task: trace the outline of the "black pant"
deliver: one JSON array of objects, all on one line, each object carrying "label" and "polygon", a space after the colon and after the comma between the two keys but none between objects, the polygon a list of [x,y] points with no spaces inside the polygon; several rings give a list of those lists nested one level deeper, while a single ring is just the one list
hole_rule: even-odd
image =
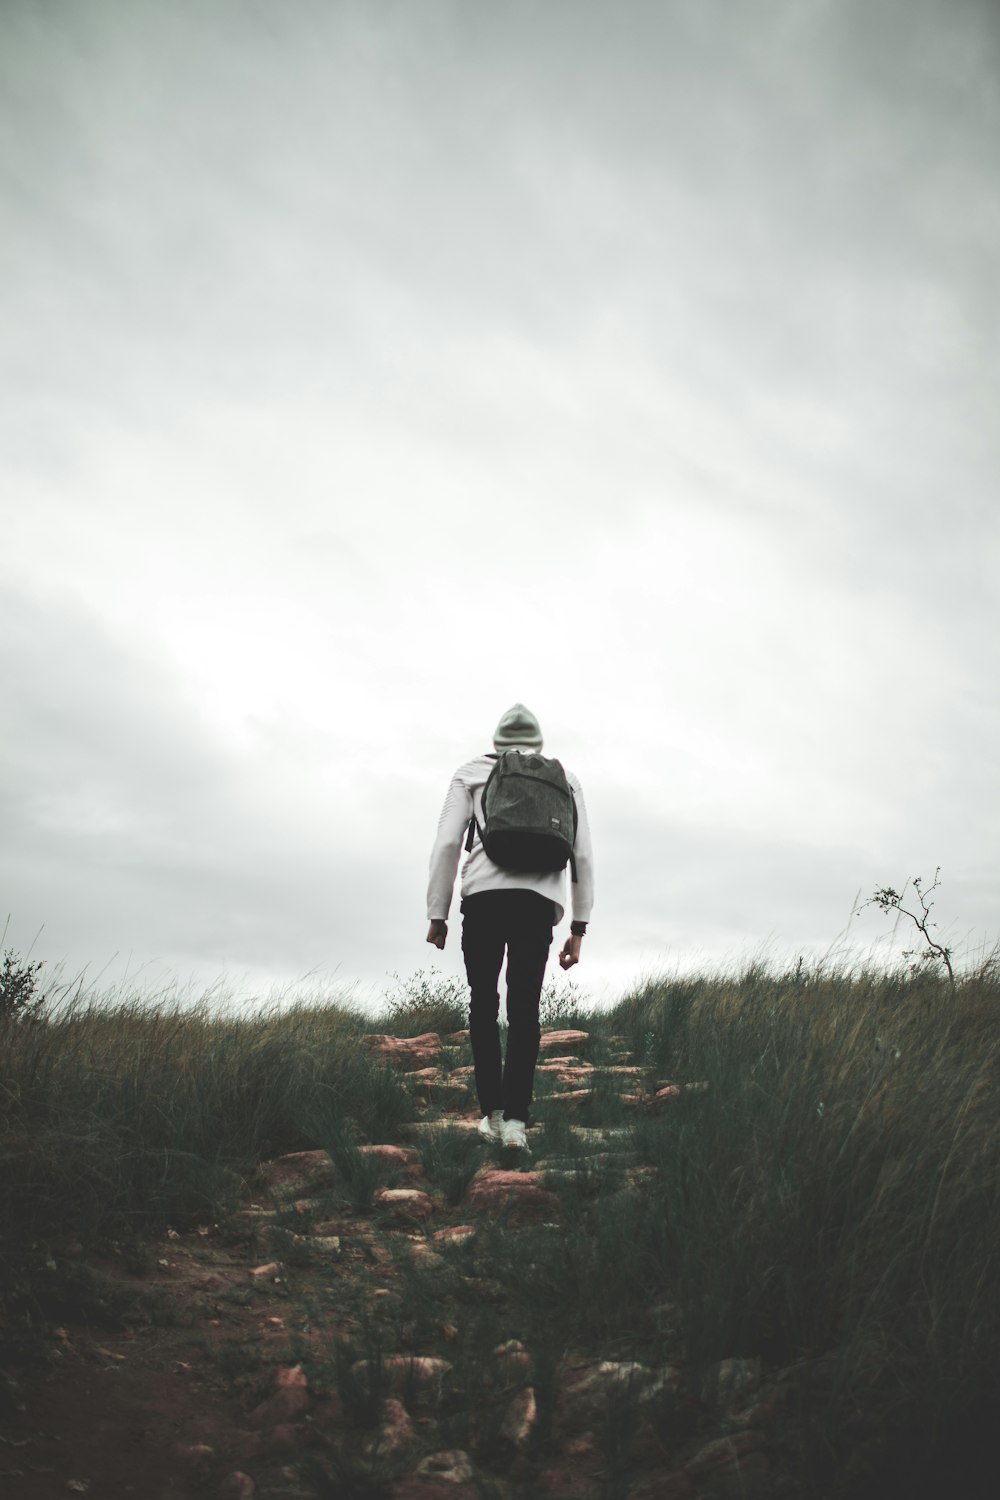
[{"label": "black pant", "polygon": [[[555,909],[553,902],[533,890],[510,890],[481,892],[462,899],[462,947],[470,990],[470,1035],[479,1105],[484,1116],[502,1107],[505,1117],[528,1121],[540,1037],[539,1000],[553,932]],[[498,982],[505,951],[507,955],[507,1051],[502,1070],[498,1022],[499,1006]]]}]

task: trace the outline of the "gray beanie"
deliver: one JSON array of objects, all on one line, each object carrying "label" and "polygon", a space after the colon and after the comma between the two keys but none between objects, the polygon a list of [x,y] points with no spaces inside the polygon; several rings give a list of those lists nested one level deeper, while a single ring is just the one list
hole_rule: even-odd
[{"label": "gray beanie", "polygon": [[494,747],[498,752],[510,748],[518,748],[540,750],[543,743],[542,733],[537,718],[521,703],[516,703],[502,716],[494,733]]}]

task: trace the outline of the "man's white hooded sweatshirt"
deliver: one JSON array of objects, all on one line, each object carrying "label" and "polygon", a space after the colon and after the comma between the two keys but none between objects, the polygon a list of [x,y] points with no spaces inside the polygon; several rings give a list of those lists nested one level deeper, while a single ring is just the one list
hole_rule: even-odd
[{"label": "man's white hooded sweatshirt", "polygon": [[[458,864],[474,812],[479,828],[483,823],[482,793],[496,757],[483,754],[460,767],[453,776],[440,817],[437,835],[430,861],[427,916],[429,920],[446,920],[449,914]],[[519,872],[503,869],[490,860],[483,849],[477,827],[472,848],[462,865],[461,897],[494,890],[529,889],[549,898],[556,908],[555,923],[561,922],[565,911],[567,872]],[[593,857],[589,825],[581,786],[574,774],[565,772],[576,802],[578,823],[574,853],[578,880],[570,882],[572,919],[589,921],[593,899]]]}]

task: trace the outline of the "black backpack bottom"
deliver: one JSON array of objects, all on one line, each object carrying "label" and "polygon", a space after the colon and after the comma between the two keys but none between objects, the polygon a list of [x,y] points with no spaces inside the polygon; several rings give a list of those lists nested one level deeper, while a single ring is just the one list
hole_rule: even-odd
[{"label": "black backpack bottom", "polygon": [[484,851],[493,862],[502,868],[523,873],[555,873],[564,869],[570,861],[572,851],[565,837],[513,830],[502,830],[487,835],[483,842]]}]

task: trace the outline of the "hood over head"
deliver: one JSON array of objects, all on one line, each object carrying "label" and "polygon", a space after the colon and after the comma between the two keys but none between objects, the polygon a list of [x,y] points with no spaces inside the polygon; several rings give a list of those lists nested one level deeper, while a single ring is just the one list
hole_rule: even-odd
[{"label": "hood over head", "polygon": [[526,706],[518,702],[503,714],[495,730],[493,739],[494,747],[498,752],[512,748],[540,751],[544,742],[538,721]]}]

